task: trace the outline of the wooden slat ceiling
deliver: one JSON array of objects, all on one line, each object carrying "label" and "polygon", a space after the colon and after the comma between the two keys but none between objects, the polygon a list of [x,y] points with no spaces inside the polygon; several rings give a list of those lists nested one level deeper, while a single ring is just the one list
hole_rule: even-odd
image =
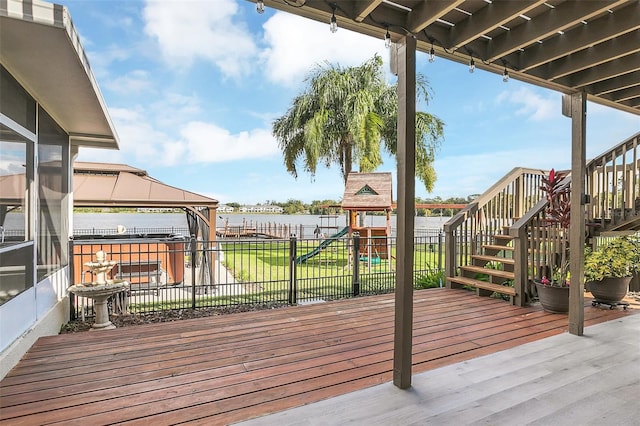
[{"label": "wooden slat ceiling", "polygon": [[[507,68],[509,77],[565,93],[585,90],[590,101],[640,115],[640,0],[546,0],[499,1],[483,0],[357,0],[353,1],[297,0],[265,0],[264,5],[329,24],[333,9],[340,27],[383,39],[388,29],[393,42],[411,33],[416,37],[418,50],[427,53],[433,48],[438,57],[468,64],[473,56],[476,68],[500,74]],[[304,37],[304,33],[291,36]]]}]

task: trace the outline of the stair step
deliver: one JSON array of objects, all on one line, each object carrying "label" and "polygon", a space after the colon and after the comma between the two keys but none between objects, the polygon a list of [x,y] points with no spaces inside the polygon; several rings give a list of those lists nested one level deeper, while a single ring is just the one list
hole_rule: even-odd
[{"label": "stair step", "polygon": [[515,261],[513,258],[509,258],[497,256],[485,255],[472,255],[471,258],[488,262],[498,262],[504,264],[511,265],[515,265]]},{"label": "stair step", "polygon": [[481,247],[485,250],[495,250],[499,251],[502,250],[509,251],[513,251],[515,247],[511,246],[503,245],[498,245],[486,244],[488,245],[484,245]]},{"label": "stair step", "polygon": [[488,275],[502,278],[512,280],[515,278],[515,274],[512,272],[493,269],[480,267],[481,266],[473,266],[470,265],[466,266],[460,266],[461,271],[474,272],[472,273],[484,274]]},{"label": "stair step", "polygon": [[514,238],[509,235],[500,234],[496,234],[492,237],[497,241],[510,242],[508,241],[514,240],[512,239]]},{"label": "stair step", "polygon": [[516,294],[515,288],[487,282],[464,277],[449,277],[448,280],[452,282],[464,285],[482,289],[496,292],[512,296],[515,296]]}]

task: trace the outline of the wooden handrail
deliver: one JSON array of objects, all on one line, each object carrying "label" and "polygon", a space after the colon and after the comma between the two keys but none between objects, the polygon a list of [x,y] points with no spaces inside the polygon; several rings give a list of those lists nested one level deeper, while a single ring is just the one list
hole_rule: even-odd
[{"label": "wooden handrail", "polygon": [[475,199],[474,201],[455,215],[448,221],[444,225],[445,232],[449,229],[459,226],[469,215],[474,214],[481,207],[491,200],[507,186],[526,173],[535,174],[543,174],[544,172],[538,169],[532,169],[520,167],[515,167],[486,191]]},{"label": "wooden handrail", "polygon": [[640,131],[630,137],[626,140],[620,143],[604,153],[592,159],[587,162],[587,168],[591,167],[594,165],[599,165],[604,159],[607,163],[613,158],[621,156],[625,148],[629,149],[636,139],[640,138]]}]

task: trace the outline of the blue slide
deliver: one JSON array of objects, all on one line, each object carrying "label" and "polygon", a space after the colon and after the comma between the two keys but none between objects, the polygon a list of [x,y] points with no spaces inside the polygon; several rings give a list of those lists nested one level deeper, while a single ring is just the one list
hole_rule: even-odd
[{"label": "blue slide", "polygon": [[349,227],[347,226],[335,234],[321,241],[321,243],[312,251],[297,257],[295,263],[300,264],[306,262],[310,258],[315,256],[318,254],[329,245],[335,241],[339,238],[345,235],[348,231]]}]

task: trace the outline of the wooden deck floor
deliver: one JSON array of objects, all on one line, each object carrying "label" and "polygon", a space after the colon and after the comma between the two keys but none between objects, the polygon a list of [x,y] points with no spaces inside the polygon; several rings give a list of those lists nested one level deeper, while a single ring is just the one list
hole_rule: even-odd
[{"label": "wooden deck floor", "polygon": [[[0,424],[177,424],[227,424],[321,400],[390,381],[392,377],[394,299],[392,294],[266,311],[260,311],[95,332],[78,333],[41,338],[0,384]],[[415,292],[414,301],[414,374],[513,347],[567,331],[567,316],[544,313],[539,307],[518,308],[501,301],[478,297],[462,290],[433,289]],[[634,310],[592,308],[588,300],[585,309],[586,326],[632,314]]]}]

